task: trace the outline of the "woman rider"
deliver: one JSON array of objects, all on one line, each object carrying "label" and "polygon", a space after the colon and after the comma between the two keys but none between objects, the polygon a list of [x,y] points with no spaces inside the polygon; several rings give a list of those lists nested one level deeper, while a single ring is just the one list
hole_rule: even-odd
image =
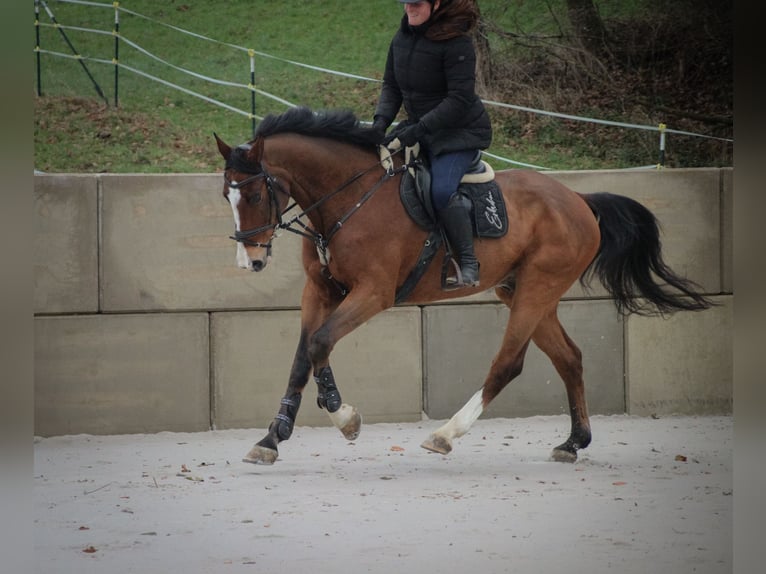
[{"label": "woman rider", "polygon": [[382,140],[387,144],[397,137],[404,146],[412,146],[418,141],[427,154],[432,172],[432,199],[449,241],[459,258],[462,282],[457,278],[451,278],[452,288],[479,286],[479,264],[473,251],[473,227],[470,217],[470,201],[456,192],[460,181],[480,149],[489,148],[492,132],[489,116],[475,90],[475,51],[470,34],[479,20],[475,0],[399,0],[404,6],[405,14],[389,48],[381,92],[374,116],[373,127],[384,133],[396,117],[402,105],[408,117]]}]

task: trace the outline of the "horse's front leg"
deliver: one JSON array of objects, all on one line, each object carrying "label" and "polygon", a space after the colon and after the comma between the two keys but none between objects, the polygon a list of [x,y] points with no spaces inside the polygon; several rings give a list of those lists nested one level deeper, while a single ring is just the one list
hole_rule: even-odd
[{"label": "horse's front leg", "polygon": [[320,408],[326,409],[332,422],[342,433],[346,439],[353,440],[358,437],[362,422],[362,417],[356,408],[343,402],[329,363],[329,357],[335,345],[340,339],[387,307],[385,301],[394,299],[386,297],[378,291],[357,285],[310,338],[308,353],[314,369],[314,378],[318,388],[317,403]]},{"label": "horse's front leg", "polygon": [[291,436],[301,402],[303,390],[308,382],[312,369],[312,364],[309,354],[309,345],[312,335],[342,300],[340,293],[321,276],[316,250],[310,242],[304,240],[304,263],[307,275],[307,281],[304,287],[301,300],[301,333],[291,369],[287,389],[280,403],[279,411],[270,425],[266,436],[252,447],[243,460],[244,462],[268,464],[273,464],[278,456],[278,444]]},{"label": "horse's front leg", "polygon": [[266,436],[257,443],[253,447],[242,460],[246,462],[257,464],[273,464],[278,456],[278,444],[282,441],[289,439],[292,433],[302,397],[302,393],[307,383],[311,369],[311,364],[307,353],[308,330],[303,327],[291,370],[286,395],[281,399],[279,411],[270,425]]},{"label": "horse's front leg", "polygon": [[361,431],[362,417],[355,407],[342,402],[330,365],[328,364],[315,373],[314,378],[317,385],[317,405],[321,408],[326,409],[332,422],[342,433],[347,440],[355,440]]}]

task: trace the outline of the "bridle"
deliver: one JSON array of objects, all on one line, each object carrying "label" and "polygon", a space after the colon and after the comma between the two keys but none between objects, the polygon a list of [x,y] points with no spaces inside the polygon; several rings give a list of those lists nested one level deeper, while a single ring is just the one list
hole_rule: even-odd
[{"label": "bridle", "polygon": [[[278,191],[284,194],[289,198],[289,194],[280,186],[276,178],[268,173],[261,163],[259,169],[257,173],[241,181],[233,182],[224,172],[224,179],[228,187],[232,189],[240,189],[260,179],[264,179],[267,191],[269,204],[269,223],[250,230],[235,230],[234,235],[229,238],[245,245],[256,247],[266,248],[267,252],[267,257],[271,255],[273,235],[267,243],[255,242],[249,238],[268,230],[275,230],[284,226],[283,222],[282,215],[297,205],[295,204],[288,207],[283,211],[280,211],[279,204],[276,193]],[[276,223],[271,223],[274,218],[274,213],[276,213]]]},{"label": "bridle", "polygon": [[[395,169],[391,166],[385,167],[385,172],[381,177],[348,212],[337,221],[325,236],[309,227],[300,219],[383,163],[378,161],[370,167],[355,174],[333,191],[320,199],[303,211],[286,222],[282,216],[297,206],[297,201],[287,206],[284,210],[280,210],[276,192],[280,192],[290,198],[289,193],[282,188],[277,179],[268,172],[261,161],[253,174],[242,181],[232,182],[224,172],[224,181],[231,189],[239,189],[259,179],[264,179],[269,201],[269,223],[249,230],[236,230],[230,238],[245,245],[267,249],[267,256],[271,255],[274,232],[267,243],[255,242],[249,238],[269,230],[275,231],[283,229],[310,239],[315,243],[326,265],[328,259],[326,254],[330,239],[355,212],[390,178],[404,171],[409,167],[406,163]],[[303,229],[295,229],[296,224]]]}]

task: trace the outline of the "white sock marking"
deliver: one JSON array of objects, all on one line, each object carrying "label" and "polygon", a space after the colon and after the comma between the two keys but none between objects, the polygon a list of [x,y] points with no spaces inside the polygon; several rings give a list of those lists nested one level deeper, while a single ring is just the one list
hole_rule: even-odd
[{"label": "white sock marking", "polygon": [[468,401],[447,423],[437,430],[435,434],[450,439],[461,437],[466,433],[483,412],[482,395],[482,391],[480,388]]}]

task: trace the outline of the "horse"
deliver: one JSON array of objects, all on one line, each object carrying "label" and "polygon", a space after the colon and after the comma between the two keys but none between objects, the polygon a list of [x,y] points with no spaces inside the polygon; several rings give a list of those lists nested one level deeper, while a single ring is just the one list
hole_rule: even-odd
[{"label": "horse", "polygon": [[[452,451],[454,440],[466,434],[492,400],[521,372],[530,341],[548,356],[565,385],[571,422],[570,434],[550,455],[553,461],[574,462],[592,438],[584,384],[581,352],[556,316],[560,299],[578,279],[586,290],[596,277],[613,299],[619,314],[667,315],[680,311],[701,311],[715,305],[694,282],[676,274],[663,260],[658,221],[652,212],[634,199],[610,193],[579,194],[551,177],[532,170],[510,169],[493,172],[510,224],[504,236],[476,242],[475,252],[480,264],[480,286],[445,290],[442,267],[430,264],[403,296],[401,290],[416,267],[422,267],[421,248],[429,234],[408,215],[398,192],[411,164],[397,152],[383,162],[380,152],[380,135],[347,110],[320,110],[298,107],[263,118],[250,141],[232,148],[213,133],[224,162],[223,195],[233,211],[238,266],[259,273],[272,260],[272,244],[279,229],[302,235],[302,261],[306,278],[302,293],[300,334],[285,393],[265,436],[242,458],[247,463],[273,464],[278,458],[278,445],[291,437],[304,390],[312,374],[317,386],[317,402],[348,441],[358,437],[362,419],[358,409],[343,402],[329,362],[335,343],[377,314],[401,302],[416,305],[472,295],[490,288],[511,311],[502,342],[482,385],[455,415],[426,438],[421,447],[444,455]],[[437,256],[448,259],[447,245],[440,245]],[[287,217],[294,208],[301,213]]]}]

